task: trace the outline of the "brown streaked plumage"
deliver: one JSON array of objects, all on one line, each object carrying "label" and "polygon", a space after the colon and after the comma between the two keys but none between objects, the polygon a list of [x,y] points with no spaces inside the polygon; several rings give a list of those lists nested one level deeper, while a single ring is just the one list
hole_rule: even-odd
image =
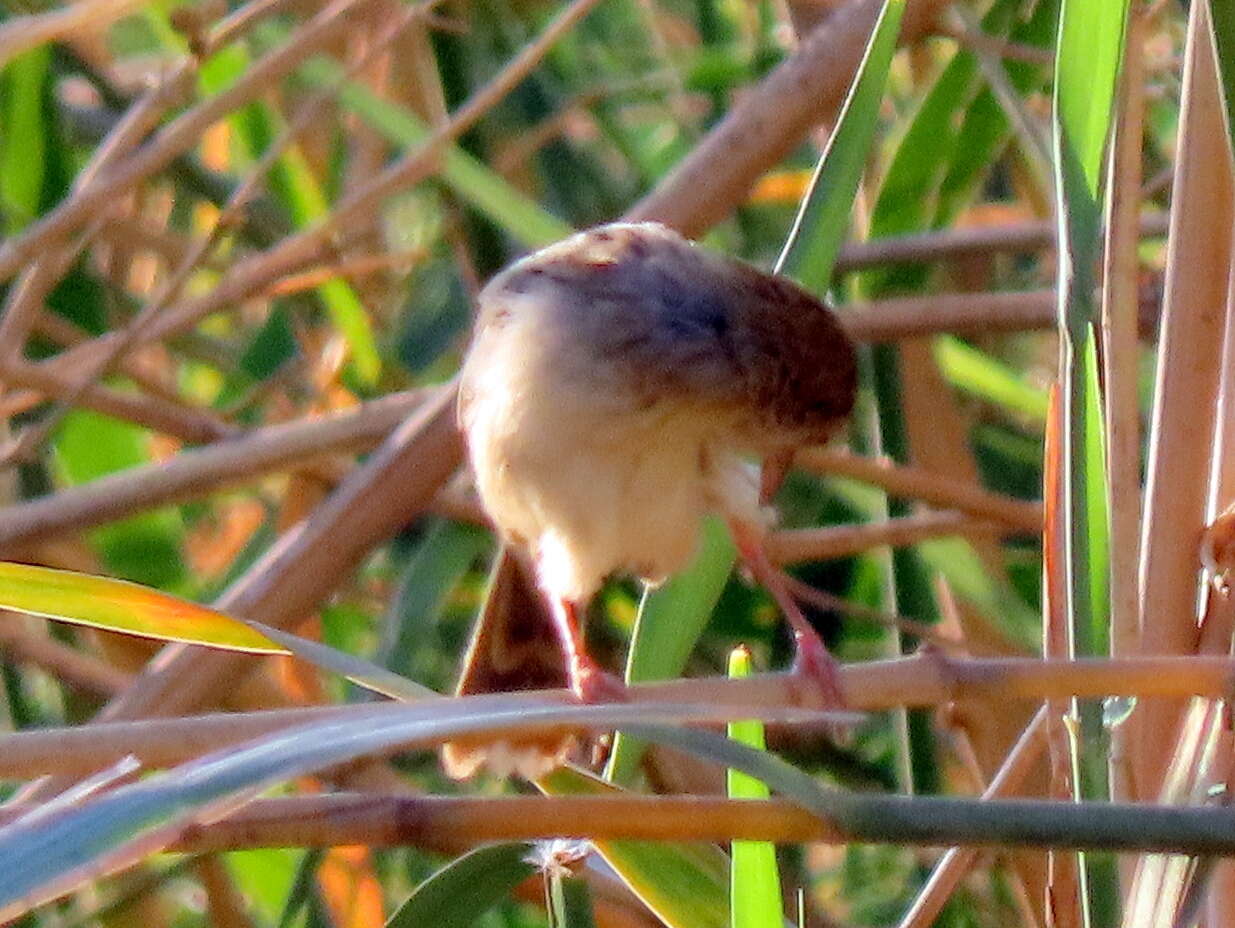
[{"label": "brown streaked plumage", "polygon": [[830,658],[763,556],[761,540],[770,519],[761,504],[759,475],[748,456],[778,457],[797,445],[825,441],[851,412],[856,388],[855,352],[832,312],[793,283],[700,248],[657,223],[604,225],[527,256],[493,279],[481,294],[474,338],[461,374],[459,412],[482,502],[507,542],[528,553],[566,649],[571,683],[584,699],[615,691],[583,651],[577,615],[609,574],[628,571],[654,583],[686,566],[694,550],[699,520],[707,512],[719,512],[729,521],[743,556],[785,610],[799,641],[799,665],[823,681],[828,698],[840,700]]}]

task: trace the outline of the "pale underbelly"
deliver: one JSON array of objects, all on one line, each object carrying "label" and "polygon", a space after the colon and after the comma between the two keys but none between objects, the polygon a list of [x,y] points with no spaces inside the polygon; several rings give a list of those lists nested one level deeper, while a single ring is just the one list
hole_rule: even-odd
[{"label": "pale underbelly", "polygon": [[504,455],[503,465],[491,471],[491,480],[478,479],[484,504],[503,532],[527,545],[536,561],[540,581],[548,592],[578,600],[591,596],[609,574],[624,571],[656,582],[686,567],[694,551],[700,519],[708,507],[706,479],[700,468],[700,444],[662,439],[655,444],[613,442],[600,448],[566,444],[551,454],[539,453],[544,449]]}]

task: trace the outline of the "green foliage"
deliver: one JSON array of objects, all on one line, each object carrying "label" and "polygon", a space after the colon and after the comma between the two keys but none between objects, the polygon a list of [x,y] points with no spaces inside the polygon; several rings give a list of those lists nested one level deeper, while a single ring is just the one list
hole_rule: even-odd
[{"label": "green foliage", "polygon": [[[161,588],[177,590],[186,579],[181,550],[184,529],[181,518],[175,510],[165,509],[152,513],[142,514],[109,524],[92,532],[92,540],[109,569],[121,577]],[[60,478],[66,486],[82,485],[103,476],[151,462],[147,433],[127,423],[88,411],[75,411],[65,418],[54,439],[55,459]]]}]

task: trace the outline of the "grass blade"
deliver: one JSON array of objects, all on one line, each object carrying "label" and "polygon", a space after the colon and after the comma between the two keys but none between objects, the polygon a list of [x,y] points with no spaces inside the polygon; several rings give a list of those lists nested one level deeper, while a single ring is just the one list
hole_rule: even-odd
[{"label": "grass blade", "polygon": [[0,563],[0,607],[65,622],[166,641],[176,641],[256,654],[287,654],[288,650],[249,626],[220,612],[126,581],[15,563]]},{"label": "grass blade", "polygon": [[[671,928],[729,928],[728,872],[729,864],[726,855],[715,846],[698,844],[669,844],[640,841],[596,841],[594,847],[638,897]],[[563,767],[539,781],[537,786],[548,795],[600,795],[618,793],[621,789],[583,772]]]},{"label": "grass blade", "polygon": [[[641,601],[626,667],[625,678],[628,683],[646,682],[673,678],[681,673],[692,650],[715,608],[736,562],[736,549],[724,525],[717,519],[707,519],[701,533],[700,550],[691,566],[655,590],[646,590]],[[622,785],[633,781],[644,746],[623,734],[616,736],[606,771],[606,779]]]},{"label": "grass blade", "polygon": [[[1102,202],[1099,187],[1105,150],[1110,136],[1127,9],[1125,0],[1062,0],[1056,55],[1054,119],[1056,190],[1060,263],[1058,284],[1064,412],[1062,474],[1066,604],[1072,658],[1106,651],[1109,619],[1105,467],[1097,370],[1093,268],[1098,260]],[[1080,722],[1073,767],[1080,774],[1075,793],[1082,799],[1109,799],[1109,781],[1100,704],[1090,702],[1072,707]],[[1114,926],[1119,918],[1118,879],[1110,856],[1082,856],[1082,913],[1087,926]]]},{"label": "grass blade", "polygon": [[47,83],[50,76],[50,49],[45,46],[30,50],[9,60],[0,71],[0,124],[6,128],[0,135],[0,209],[4,235],[13,236],[38,215],[43,192],[49,117],[44,111]]},{"label": "grass blade", "polygon": [[[640,734],[675,743],[674,728],[654,727],[692,721],[726,721],[735,710],[668,704],[586,706],[504,697],[501,709],[481,700],[434,701],[431,705],[381,706],[353,711],[346,718],[301,726],[210,754],[161,774],[116,789],[59,814],[18,820],[0,829],[0,921],[10,919],[105,872],[127,866],[169,845],[185,822],[217,820],[274,784],[374,753],[388,753],[398,748],[427,747],[469,736],[579,726],[606,729],[638,725]],[[733,743],[713,732],[699,743],[726,762],[759,773],[768,763],[756,752],[718,747],[713,742]],[[809,717],[810,713],[790,712],[790,718]],[[783,709],[764,717],[784,717]]]},{"label": "grass blade", "polygon": [[[730,888],[731,928],[782,928],[784,920],[780,881],[774,845],[768,842],[734,841],[731,845],[732,862]],[[770,794],[767,785],[732,767],[727,773],[727,789],[729,797],[735,799],[767,799]],[[758,751],[765,750],[764,730],[762,724],[752,719],[728,723],[729,737]],[[729,677],[736,678],[749,676],[751,672],[750,653],[743,647],[731,652],[729,663]]]},{"label": "grass blade", "polygon": [[829,286],[837,253],[848,229],[854,199],[874,135],[888,73],[895,50],[905,5],[904,0],[886,0],[870,38],[862,61],[827,148],[821,158],[788,240],[777,264],[777,271],[795,279],[813,293],[823,293]]},{"label": "grass blade", "polygon": [[419,928],[430,925],[440,928],[470,928],[484,913],[510,895],[516,886],[535,874],[536,866],[529,861],[534,846],[528,842],[512,842],[483,847],[457,858],[423,882],[386,922],[386,928]]},{"label": "grass blade", "polygon": [[0,607],[54,620],[164,641],[173,641],[253,654],[292,654],[318,667],[334,672],[368,689],[401,700],[420,699],[438,694],[362,658],[257,622],[242,621],[212,609],[126,581],[28,565],[0,562]]}]

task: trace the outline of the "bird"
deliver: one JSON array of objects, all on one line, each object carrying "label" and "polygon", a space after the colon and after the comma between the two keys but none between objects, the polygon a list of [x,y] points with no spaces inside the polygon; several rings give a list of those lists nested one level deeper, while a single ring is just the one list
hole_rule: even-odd
[{"label": "bird", "polygon": [[622,683],[604,672],[585,648],[580,621],[589,601],[612,574],[629,574],[656,585],[689,565],[704,515],[718,513],[730,527],[740,557],[785,613],[796,641],[795,669],[817,680],[827,703],[844,704],[835,662],[770,562],[763,543],[774,518],[764,499],[759,460],[784,461],[796,446],[826,442],[848,419],[857,393],[856,351],[837,317],[823,302],[789,280],[695,244],[662,224],[618,222],[583,231],[522,258],[492,279],[478,295],[474,332],[459,377],[458,415],[480,502],[503,540],[525,563],[545,603],[565,658],[566,679],[577,698],[589,702],[621,697]]}]

